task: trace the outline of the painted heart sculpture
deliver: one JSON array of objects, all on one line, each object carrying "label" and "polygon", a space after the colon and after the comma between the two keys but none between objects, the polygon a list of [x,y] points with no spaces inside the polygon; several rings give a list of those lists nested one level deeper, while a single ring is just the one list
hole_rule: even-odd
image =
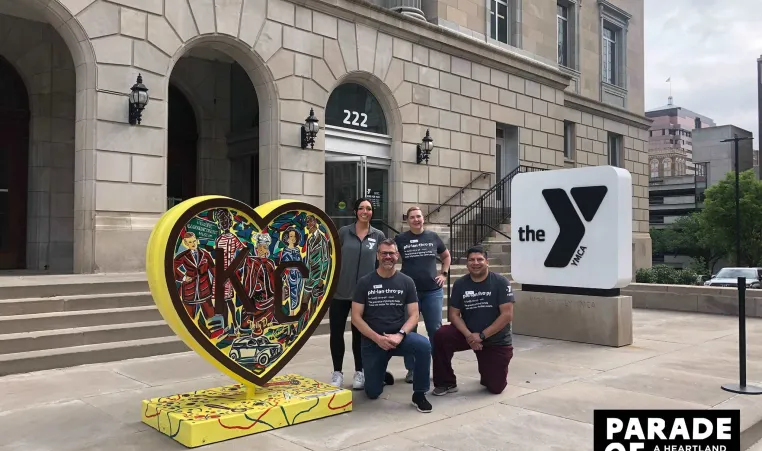
[{"label": "painted heart sculpture", "polygon": [[263,386],[293,358],[320,323],[328,308],[337,284],[341,263],[336,226],[325,213],[313,205],[293,200],[275,200],[253,209],[244,203],[223,196],[201,196],[184,201],[166,212],[153,229],[147,248],[147,275],[151,293],[160,313],[175,333],[191,348],[223,372],[243,384]]}]

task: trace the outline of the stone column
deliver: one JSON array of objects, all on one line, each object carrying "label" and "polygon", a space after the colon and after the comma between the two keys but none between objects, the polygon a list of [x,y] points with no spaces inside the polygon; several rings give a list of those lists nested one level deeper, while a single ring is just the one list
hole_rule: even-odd
[{"label": "stone column", "polygon": [[411,17],[426,21],[425,17],[422,10],[422,0],[385,0],[385,7],[392,10]]}]

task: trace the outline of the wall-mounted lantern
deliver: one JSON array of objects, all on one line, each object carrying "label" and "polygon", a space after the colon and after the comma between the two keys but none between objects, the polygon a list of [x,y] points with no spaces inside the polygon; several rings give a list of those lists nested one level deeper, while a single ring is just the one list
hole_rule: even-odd
[{"label": "wall-mounted lantern", "polygon": [[426,161],[426,164],[428,164],[430,154],[433,149],[433,140],[430,136],[429,130],[427,128],[426,134],[421,143],[417,145],[417,162],[419,165],[422,161]]},{"label": "wall-mounted lantern", "polygon": [[143,83],[142,76],[140,73],[137,78],[137,82],[131,88],[131,92],[129,96],[129,122],[131,125],[140,124],[142,119],[142,112],[149,101],[148,90]]},{"label": "wall-mounted lantern", "polygon": [[318,120],[314,114],[314,109],[311,107],[309,116],[306,118],[305,123],[301,128],[301,148],[305,149],[309,144],[314,150],[315,138],[317,135],[319,129]]}]

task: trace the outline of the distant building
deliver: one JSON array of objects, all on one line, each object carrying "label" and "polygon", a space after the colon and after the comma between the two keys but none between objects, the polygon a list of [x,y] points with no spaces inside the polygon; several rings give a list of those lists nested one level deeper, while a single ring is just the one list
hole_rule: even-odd
[{"label": "distant building", "polygon": [[651,178],[690,175],[694,173],[693,143],[693,130],[716,126],[715,122],[710,118],[673,104],[673,99],[670,95],[667,105],[646,111],[645,116],[654,120],[649,130],[649,165]]},{"label": "distant building", "polygon": [[[732,125],[710,126],[691,130],[693,173],[680,175],[661,175],[669,172],[662,170],[659,174],[653,171],[649,179],[649,223],[651,229],[665,228],[681,217],[701,210],[704,206],[705,190],[725,178],[727,173],[735,171],[735,159],[734,142],[721,142],[734,136],[745,137],[754,137],[751,132]],[[739,172],[754,168],[759,176],[758,151],[753,150],[752,140],[739,141]],[[652,255],[652,263],[685,268],[692,262],[689,257],[681,255],[661,255],[655,250]]]},{"label": "distant building", "polygon": [[708,186],[706,175],[707,171],[707,163],[697,163],[695,167],[695,173],[690,175],[662,177],[652,177],[649,181],[649,221],[652,229],[665,227],[673,223],[679,218],[703,208],[704,192]]},{"label": "distant building", "polygon": [[[707,182],[709,187],[725,178],[727,173],[735,170],[735,154],[733,142],[721,142],[726,139],[733,138],[736,134],[740,137],[753,137],[753,133],[733,125],[723,125],[714,127],[705,128],[693,131],[693,160],[697,163],[707,163]],[[749,140],[739,141],[739,171],[742,172],[754,168],[753,140]]]}]

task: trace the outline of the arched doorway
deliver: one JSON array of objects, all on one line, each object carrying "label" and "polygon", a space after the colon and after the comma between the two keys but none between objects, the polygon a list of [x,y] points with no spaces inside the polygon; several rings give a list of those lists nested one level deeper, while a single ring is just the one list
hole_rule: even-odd
[{"label": "arched doorway", "polygon": [[167,156],[167,185],[168,209],[182,201],[196,196],[197,190],[197,153],[198,131],[194,109],[185,95],[171,83],[168,90],[168,133]]},{"label": "arched doorway", "polygon": [[369,198],[374,206],[373,225],[390,237],[390,232],[388,228],[390,199],[389,186],[389,172],[391,164],[391,148],[392,138],[389,134],[386,116],[380,103],[371,91],[364,86],[353,82],[348,82],[340,85],[331,93],[326,106],[325,146],[326,150],[325,165],[325,181],[326,211],[339,228],[354,221],[352,209],[355,200],[361,197]]},{"label": "arched doorway", "polygon": [[6,59],[0,56],[0,269],[21,269],[26,267],[26,247],[28,175],[29,127],[30,114],[28,93],[25,84],[16,70]]},{"label": "arched doorway", "polygon": [[255,207],[260,203],[259,101],[255,87],[247,71],[231,56],[217,46],[201,44],[192,48],[180,57],[171,72],[168,99],[169,104],[167,184],[168,207],[190,197],[204,195],[219,195],[228,196]]}]

